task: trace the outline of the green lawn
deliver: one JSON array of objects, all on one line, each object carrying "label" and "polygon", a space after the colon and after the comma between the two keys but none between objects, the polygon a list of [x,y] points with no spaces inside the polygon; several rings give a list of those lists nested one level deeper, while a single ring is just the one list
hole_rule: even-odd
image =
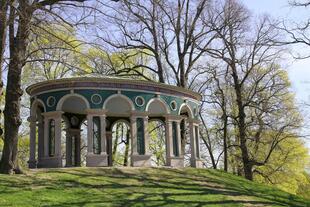
[{"label": "green lawn", "polygon": [[27,171],[25,175],[0,175],[0,206],[81,206],[196,206],[227,206],[231,207],[236,206],[310,206],[310,201],[303,200],[302,198],[289,194],[274,188],[247,181],[245,179],[219,171],[202,169],[138,168],[71,168],[69,169],[59,169],[37,170]]}]

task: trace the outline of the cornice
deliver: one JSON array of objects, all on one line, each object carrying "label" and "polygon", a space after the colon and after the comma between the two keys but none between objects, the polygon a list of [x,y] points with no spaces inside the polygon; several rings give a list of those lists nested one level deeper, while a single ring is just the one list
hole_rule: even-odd
[{"label": "cornice", "polygon": [[201,99],[201,95],[191,90],[171,85],[155,82],[139,80],[124,79],[116,78],[108,78],[86,77],[80,77],[76,78],[66,78],[54,80],[45,81],[34,84],[26,88],[26,92],[30,95],[33,96],[43,91],[46,91],[52,88],[55,89],[69,89],[83,87],[88,87],[101,89],[108,88],[113,88],[121,90],[131,89],[142,90],[146,90],[150,89],[150,92],[156,93],[157,92],[174,95],[182,95],[200,101]]}]

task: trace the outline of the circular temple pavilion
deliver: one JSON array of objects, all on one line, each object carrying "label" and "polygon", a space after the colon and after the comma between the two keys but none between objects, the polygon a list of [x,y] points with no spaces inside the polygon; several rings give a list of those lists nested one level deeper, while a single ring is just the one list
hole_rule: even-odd
[{"label": "circular temple pavilion", "polygon": [[[121,120],[127,123],[129,127],[131,166],[151,166],[151,154],[149,148],[148,123],[153,120],[164,122],[165,133],[166,165],[174,167],[184,167],[184,155],[181,149],[182,140],[189,140],[190,150],[190,166],[200,168],[202,164],[200,158],[199,123],[198,114],[201,97],[198,93],[178,87],[159,83],[135,80],[108,78],[95,78],[85,77],[54,80],[37,83],[27,88],[27,93],[31,96],[30,129],[30,151],[29,168],[42,168],[72,166],[81,166],[81,126],[83,122],[87,122],[87,145],[86,166],[112,166],[112,127]],[[62,147],[61,134],[65,132],[65,147]]]}]

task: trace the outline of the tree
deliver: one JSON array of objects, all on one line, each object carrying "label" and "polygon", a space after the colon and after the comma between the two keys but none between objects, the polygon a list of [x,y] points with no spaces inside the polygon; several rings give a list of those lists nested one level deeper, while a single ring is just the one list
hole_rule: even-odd
[{"label": "tree", "polygon": [[[229,76],[227,68],[224,70],[220,70],[216,67],[212,67],[214,68],[208,71],[209,79],[209,84],[205,90],[208,94],[204,94],[205,98],[204,102],[210,105],[213,109],[211,113],[213,113],[215,118],[211,122],[214,123],[213,128],[209,133],[213,134],[214,137],[220,136],[220,138],[214,138],[217,140],[222,140],[222,151],[219,155],[223,154],[224,171],[228,172],[228,151],[229,145],[228,147],[229,140],[228,142],[229,118],[229,91],[230,87],[227,83],[229,80],[228,76]],[[209,124],[210,125],[210,121]]]},{"label": "tree", "polygon": [[[274,185],[285,191],[296,194],[300,185],[309,183],[306,176],[305,171],[305,167],[309,162],[309,158],[308,149],[304,145],[304,143],[297,137],[289,139],[284,139],[278,146],[274,151],[270,158],[270,161],[266,165],[257,167],[254,172],[255,174],[254,176],[255,180],[260,182]],[[264,137],[265,141],[273,137],[270,137],[267,132]],[[264,150],[260,150],[257,156],[265,156],[262,154]]]},{"label": "tree", "polygon": [[[295,22],[292,20],[287,20],[283,21],[282,25],[278,25],[277,28],[283,31],[286,38],[286,39],[277,42],[277,44],[282,45],[297,45],[310,46],[309,31],[310,33],[310,23],[309,19],[305,19],[305,21],[300,22]],[[290,6],[293,8],[302,8],[300,7],[308,8],[310,4],[310,1],[306,1],[292,0],[293,1],[288,1]],[[310,57],[310,54],[306,51],[305,51],[296,50],[292,52],[292,54],[295,59],[305,59]]]},{"label": "tree", "polygon": [[164,124],[160,121],[150,121],[148,127],[148,136],[150,140],[149,143],[149,150],[152,156],[151,158],[152,164],[154,164],[156,166],[162,166],[166,165],[166,158],[165,139],[165,128]]},{"label": "tree", "polygon": [[81,51],[86,47],[85,44],[77,39],[74,29],[64,25],[50,23],[49,25],[45,25],[43,30],[38,27],[31,29],[33,31],[29,37],[30,43],[27,49],[27,58],[23,73],[22,84],[24,88],[38,81],[50,80],[72,76],[77,67],[79,69],[80,59],[85,56]]},{"label": "tree", "polygon": [[7,0],[2,0],[0,3],[0,95],[2,98],[3,83],[2,76],[3,70],[4,54],[6,43],[7,31],[6,33],[7,27],[7,19],[8,7],[9,5]]},{"label": "tree", "polygon": [[[251,29],[250,22],[250,16],[247,10],[239,3],[233,0],[228,0],[224,3],[222,8],[214,10],[214,18],[209,21],[217,35],[217,43],[207,51],[211,57],[222,61],[223,67],[227,67],[230,75],[231,81],[229,81],[234,92],[233,104],[236,108],[236,114],[232,114],[232,120],[236,126],[238,143],[241,153],[244,175],[247,179],[252,180],[254,167],[264,165],[268,162],[270,157],[274,150],[281,141],[278,136],[273,137],[272,142],[265,143],[262,140],[263,132],[268,129],[275,131],[278,130],[280,134],[289,131],[293,131],[300,127],[300,118],[298,113],[294,115],[295,111],[294,107],[289,103],[290,97],[288,90],[289,85],[286,77],[282,70],[279,69],[277,62],[281,56],[282,50],[274,44],[279,36],[278,31],[268,17],[262,17]],[[263,144],[267,144],[269,148],[268,152],[263,159],[254,156]],[[284,110],[292,113],[291,117],[280,117],[279,112]],[[278,104],[281,99],[282,104]]]},{"label": "tree", "polygon": [[[156,74],[158,81],[163,83],[172,81],[178,86],[187,88],[190,81],[190,74],[200,65],[199,61],[212,41],[212,31],[202,24],[204,20],[208,20],[208,14],[207,10],[209,1],[205,0],[193,0],[164,1],[150,0],[146,1],[138,0],[125,0],[120,2],[117,7],[112,8],[108,5],[106,5],[110,12],[107,15],[108,20],[106,24],[111,25],[104,28],[115,28],[115,33],[111,36],[107,30],[105,36],[100,35],[99,38],[113,49],[120,50],[133,50],[138,51],[148,57],[149,61],[144,64],[138,66],[144,68],[152,73]],[[204,49],[198,50],[198,45]]]},{"label": "tree", "polygon": [[289,1],[290,5],[297,7],[308,7],[310,5],[310,1],[304,1],[302,2],[294,0],[293,1]]},{"label": "tree", "polygon": [[[16,162],[18,141],[18,129],[21,124],[20,113],[20,97],[22,96],[23,92],[21,88],[21,80],[22,70],[27,60],[27,49],[29,45],[29,35],[30,37],[32,27],[41,26],[37,23],[45,22],[48,23],[53,20],[57,22],[62,22],[70,25],[69,20],[70,14],[66,15],[65,10],[69,11],[73,9],[92,9],[95,7],[90,7],[80,4],[86,0],[75,0],[69,2],[65,0],[37,0],[33,1],[27,0],[17,0],[8,2],[9,13],[8,16],[8,46],[10,56],[8,65],[8,69],[4,116],[4,144],[2,158],[0,164],[0,173],[12,173],[14,169],[17,171],[18,167]],[[88,12],[82,13],[83,17],[80,19],[85,19],[89,14]],[[3,33],[1,37],[3,38],[6,33]],[[77,23],[79,23],[79,17],[78,19]]]},{"label": "tree", "polygon": [[156,77],[143,67],[140,66],[147,63],[147,59],[144,54],[134,50],[128,50],[111,53],[107,52],[100,47],[91,45],[87,50],[86,54],[80,55],[78,60],[79,66],[77,69],[75,74],[80,75],[89,75],[110,76],[125,77],[133,79],[142,79],[152,81],[156,80]]}]

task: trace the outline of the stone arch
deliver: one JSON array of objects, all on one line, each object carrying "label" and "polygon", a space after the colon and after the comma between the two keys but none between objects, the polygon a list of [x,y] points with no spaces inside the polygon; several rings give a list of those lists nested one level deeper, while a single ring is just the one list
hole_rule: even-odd
[{"label": "stone arch", "polygon": [[46,112],[46,110],[45,105],[43,101],[39,99],[35,99],[32,104],[31,106],[30,113],[30,143],[30,151],[29,164],[29,168],[32,168],[41,167],[41,158],[43,158],[44,154],[43,147],[44,149],[44,142],[43,144],[44,136],[44,118],[42,113]]},{"label": "stone arch", "polygon": [[118,114],[129,114],[130,112],[135,110],[135,108],[133,102],[126,96],[121,94],[116,94],[109,96],[105,101],[102,108],[107,110],[107,113]]},{"label": "stone arch", "polygon": [[46,112],[46,108],[44,103],[43,101],[39,99],[35,99],[31,106],[30,114],[31,116],[35,116],[36,118],[36,111],[38,106],[40,105],[42,106],[44,111],[42,112]]},{"label": "stone arch", "polygon": [[178,115],[180,115],[185,112],[187,113],[189,118],[193,118],[194,115],[192,110],[188,104],[186,103],[182,103],[180,107],[179,108]]},{"label": "stone arch", "polygon": [[124,119],[119,119],[117,120],[112,123],[111,124],[110,129],[112,130],[114,126],[118,123],[124,123],[128,125],[129,126],[130,126],[130,122],[128,120]]},{"label": "stone arch", "polygon": [[[130,166],[131,164],[131,156],[132,140],[130,132],[130,122],[124,118],[120,118],[111,123],[110,129],[111,135],[110,139],[106,141],[108,141],[108,147],[109,161],[108,161],[110,166],[118,165],[125,166]],[[118,128],[117,126],[122,126],[122,128]],[[116,158],[118,158],[117,161],[116,163]]]},{"label": "stone arch", "polygon": [[150,113],[150,115],[161,115],[168,114],[170,113],[169,109],[167,105],[164,101],[159,98],[153,98],[147,103],[145,112],[146,111]]},{"label": "stone arch", "polygon": [[[56,109],[58,111],[64,111],[76,113],[76,111],[83,112],[84,112],[85,109],[89,109],[90,107],[90,105],[87,99],[83,96],[79,94],[73,93],[72,94],[68,94],[64,96],[58,101]],[[74,102],[74,104],[70,104],[70,100],[72,102]],[[77,102],[81,102],[79,103],[77,105]]]}]

